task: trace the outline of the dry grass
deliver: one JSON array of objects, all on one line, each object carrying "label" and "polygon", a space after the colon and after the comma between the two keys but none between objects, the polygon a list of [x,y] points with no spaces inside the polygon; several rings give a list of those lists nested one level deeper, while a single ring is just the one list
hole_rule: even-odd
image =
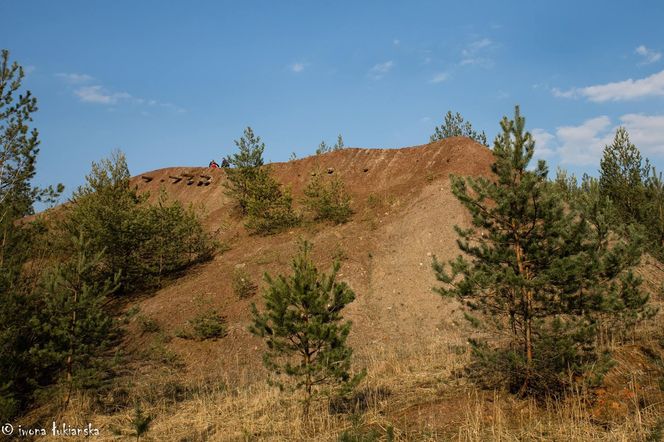
[{"label": "dry grass", "polygon": [[[303,419],[300,398],[296,393],[282,392],[256,379],[256,374],[247,371],[210,382],[188,383],[185,376],[167,381],[183,388],[184,393],[175,400],[162,392],[166,380],[151,379],[133,383],[131,401],[140,400],[146,413],[155,417],[147,436],[141,440],[164,441],[227,441],[260,440],[270,441],[299,440],[336,441],[342,433],[355,437],[346,440],[386,440],[527,441],[639,441],[654,436],[653,429],[662,424],[664,404],[639,400],[640,389],[634,384],[628,385],[627,404],[608,420],[599,418],[592,402],[581,393],[563,402],[549,402],[543,405],[497,392],[478,391],[458,375],[468,357],[459,347],[439,342],[432,342],[409,352],[391,351],[379,347],[357,357],[358,365],[367,367],[368,375],[361,387],[363,409],[353,413],[334,413],[327,401],[321,400],[316,403],[307,419]],[[60,421],[83,426],[88,422],[101,429],[102,435],[97,440],[130,440],[133,409],[130,405],[118,414],[106,415],[90,412],[94,408],[91,397],[79,397]]]}]

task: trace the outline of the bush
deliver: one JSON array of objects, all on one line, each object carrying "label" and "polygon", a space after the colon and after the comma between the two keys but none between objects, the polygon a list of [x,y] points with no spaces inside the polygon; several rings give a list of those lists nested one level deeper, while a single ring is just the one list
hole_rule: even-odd
[{"label": "bush", "polygon": [[240,299],[244,299],[248,298],[252,296],[256,293],[257,289],[257,285],[251,280],[249,274],[242,269],[235,269],[233,274],[232,281],[233,290],[236,296]]},{"label": "bush", "polygon": [[193,334],[180,334],[179,337],[199,340],[216,339],[226,335],[225,319],[214,310],[209,311],[198,315],[188,322],[193,331]]},{"label": "bush", "polygon": [[316,172],[307,186],[304,191],[305,197],[303,203],[307,209],[313,216],[314,220],[321,221],[331,221],[337,224],[341,224],[347,222],[352,214],[350,206],[350,196],[346,193],[344,185],[340,178],[335,177],[326,182],[321,173]]},{"label": "bush", "polygon": [[251,184],[251,195],[248,201],[246,227],[253,233],[261,235],[265,235],[274,234],[295,226],[300,223],[300,217],[294,211],[292,207],[292,197],[288,190],[282,191],[277,183],[268,173],[257,176],[261,177]]},{"label": "bush", "polygon": [[161,328],[158,322],[154,319],[146,316],[141,315],[137,317],[139,328],[142,334],[149,333],[154,333],[159,332]]}]

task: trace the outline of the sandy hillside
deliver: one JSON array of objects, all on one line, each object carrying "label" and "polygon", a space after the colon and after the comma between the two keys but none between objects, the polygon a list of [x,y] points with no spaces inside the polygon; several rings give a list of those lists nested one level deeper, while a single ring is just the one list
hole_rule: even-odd
[{"label": "sandy hillside", "polygon": [[[206,228],[218,232],[219,239],[231,248],[139,303],[142,315],[155,319],[166,333],[172,334],[200,311],[213,307],[228,319],[229,335],[218,342],[194,342],[177,338],[168,343],[168,347],[183,357],[192,376],[215,376],[219,372],[258,373],[252,369],[260,365],[261,343],[248,333],[250,302],[260,302],[260,294],[248,300],[239,300],[232,292],[231,277],[235,268],[244,268],[262,286],[262,273],[286,272],[300,236],[314,242],[314,257],[327,270],[334,256],[342,258],[341,278],[349,283],[356,293],[356,301],[347,308],[347,317],[354,321],[351,341],[360,357],[367,349],[397,353],[436,339],[456,340],[454,304],[444,302],[430,290],[435,282],[430,266],[432,254],[450,259],[458,253],[453,225],[467,223],[467,215],[450,191],[449,175],[488,175],[493,157],[488,149],[468,139],[452,138],[441,142],[401,149],[348,149],[271,166],[277,180],[291,189],[296,202],[302,197],[302,190],[313,173],[341,177],[352,196],[354,214],[351,222],[340,226],[308,225],[271,237],[249,236],[232,209],[232,202],[224,193],[225,172],[221,169],[195,168],[167,168],[143,174],[132,179],[141,191],[149,191],[154,198],[162,187],[170,198],[199,207],[204,206]],[[146,345],[145,338],[138,337],[133,345]]]}]

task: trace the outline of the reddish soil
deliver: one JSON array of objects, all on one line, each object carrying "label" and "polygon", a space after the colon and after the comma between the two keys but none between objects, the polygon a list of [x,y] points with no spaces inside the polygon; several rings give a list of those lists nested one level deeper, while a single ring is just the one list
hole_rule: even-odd
[{"label": "reddish soil", "polygon": [[[347,308],[347,315],[354,323],[350,338],[359,357],[380,346],[382,350],[398,352],[432,339],[460,342],[461,336],[455,330],[454,303],[444,301],[430,289],[436,284],[430,264],[434,254],[446,260],[458,254],[454,225],[468,223],[467,215],[450,191],[449,175],[488,175],[493,158],[490,150],[466,138],[452,138],[426,145],[400,149],[347,149],[270,166],[277,180],[291,189],[297,206],[305,186],[314,172],[341,177],[352,198],[353,217],[349,223],[339,226],[310,224],[270,237],[250,236],[233,210],[230,198],[224,193],[225,173],[223,169],[195,168],[169,168],[146,173],[132,179],[140,190],[149,192],[154,199],[162,187],[169,197],[187,204],[205,207],[204,223],[210,231],[217,231],[219,239],[231,248],[139,303],[142,315],[155,319],[167,334],[172,335],[198,313],[213,307],[228,320],[229,335],[217,341],[198,342],[176,338],[166,345],[182,357],[191,376],[263,376],[258,369],[263,345],[246,331],[250,321],[249,307],[252,302],[261,303],[260,293],[248,300],[239,300],[232,291],[231,277],[235,268],[242,267],[263,287],[262,274],[288,272],[290,260],[296,249],[296,240],[302,237],[314,242],[314,258],[322,269],[329,269],[334,255],[342,259],[341,277],[356,291],[356,300]],[[147,346],[150,336],[144,336],[133,341]]]}]

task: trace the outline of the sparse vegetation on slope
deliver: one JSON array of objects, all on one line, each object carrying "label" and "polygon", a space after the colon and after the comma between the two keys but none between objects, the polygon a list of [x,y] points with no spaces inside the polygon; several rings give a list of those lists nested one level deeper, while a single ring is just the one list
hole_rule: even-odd
[{"label": "sparse vegetation on slope", "polygon": [[241,138],[235,142],[238,148],[238,153],[232,155],[229,159],[230,166],[227,170],[227,194],[235,200],[242,214],[247,216],[245,225],[251,232],[262,235],[267,235],[276,233],[299,224],[300,218],[294,211],[292,207],[292,198],[288,189],[283,189],[272,176],[269,166],[264,165],[263,156],[265,145],[258,136],[254,134],[252,129],[248,127]]}]

